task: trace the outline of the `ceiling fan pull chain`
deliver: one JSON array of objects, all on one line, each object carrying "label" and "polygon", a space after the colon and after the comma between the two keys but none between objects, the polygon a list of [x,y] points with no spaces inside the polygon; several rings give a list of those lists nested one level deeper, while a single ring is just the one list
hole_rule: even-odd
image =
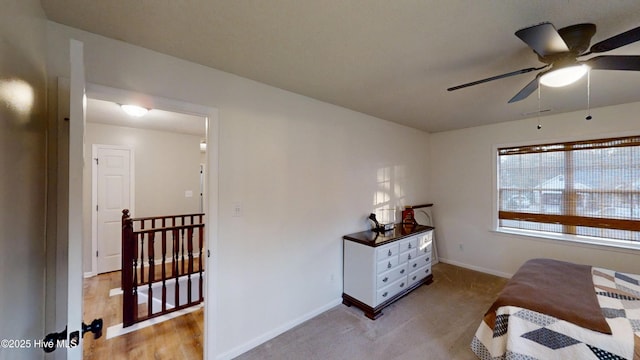
[{"label": "ceiling fan pull chain", "polygon": [[585,119],[587,120],[591,120],[592,118],[591,114],[590,113],[590,69],[587,73],[587,115]]},{"label": "ceiling fan pull chain", "polygon": [[539,130],[542,128],[540,116],[541,110],[541,86],[538,86],[537,91],[538,106],[537,119],[538,120],[537,129]]}]

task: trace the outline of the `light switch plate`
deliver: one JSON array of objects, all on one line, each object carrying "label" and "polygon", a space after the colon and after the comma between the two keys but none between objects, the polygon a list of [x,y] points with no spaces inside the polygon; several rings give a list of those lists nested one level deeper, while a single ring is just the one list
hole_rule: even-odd
[{"label": "light switch plate", "polygon": [[232,215],[234,217],[241,217],[242,215],[242,205],[240,202],[236,202],[233,204]]}]

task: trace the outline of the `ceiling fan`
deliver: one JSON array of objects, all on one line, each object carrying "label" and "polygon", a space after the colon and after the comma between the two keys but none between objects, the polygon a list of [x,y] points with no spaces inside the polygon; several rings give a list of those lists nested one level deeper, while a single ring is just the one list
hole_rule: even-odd
[{"label": "ceiling fan", "polygon": [[640,55],[602,55],[583,60],[577,58],[593,54],[603,53],[635,42],[640,41],[640,26],[599,42],[589,48],[591,39],[596,31],[596,25],[588,23],[573,25],[556,30],[552,23],[546,22],[516,31],[515,35],[528,45],[537,54],[539,59],[544,65],[537,67],[531,67],[495,76],[448,88],[448,92],[508,77],[540,70],[544,70],[536,75],[534,79],[530,82],[512,98],[507,102],[512,103],[526,98],[537,89],[540,83],[547,86],[557,87],[564,86],[576,81],[590,70],[619,70],[640,71]]}]

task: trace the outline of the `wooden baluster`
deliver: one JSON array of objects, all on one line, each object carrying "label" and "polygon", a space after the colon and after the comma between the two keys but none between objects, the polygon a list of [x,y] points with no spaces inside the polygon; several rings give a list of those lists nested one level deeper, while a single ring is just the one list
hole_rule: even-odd
[{"label": "wooden baluster", "polygon": [[134,233],[134,247],[135,251],[134,256],[133,278],[132,291],[134,295],[134,300],[131,307],[132,314],[132,318],[135,323],[138,319],[138,294],[137,290],[139,279],[138,273],[139,269],[137,257],[138,252],[139,234]]},{"label": "wooden baluster", "polygon": [[154,262],[155,264],[154,257],[154,249],[155,231],[153,231],[148,233],[148,257],[149,261],[148,288],[148,309],[147,316],[150,317],[153,312],[152,303],[153,305],[153,291],[152,287],[154,280],[155,276],[154,275],[155,271]]},{"label": "wooden baluster", "polygon": [[178,256],[177,251],[179,244],[178,245],[179,238],[178,231],[175,227],[172,230],[172,269],[171,278],[175,277],[177,272],[178,272]]},{"label": "wooden baluster", "polygon": [[[185,252],[184,245],[185,240],[184,239],[184,227],[182,227],[181,230],[181,270],[182,270],[181,274],[185,274],[185,261],[184,256]],[[183,219],[182,218],[184,224],[184,217]]]},{"label": "wooden baluster", "polygon": [[144,284],[145,280],[144,279],[144,248],[145,240],[144,233],[139,233],[140,249],[140,255],[139,253],[140,259],[140,280],[139,284]]},{"label": "wooden baluster", "polygon": [[[167,230],[163,229],[162,231],[162,268],[161,272],[162,282],[162,312],[164,313],[166,310],[166,268],[165,270],[166,263],[165,258],[166,260],[166,253],[167,243],[166,245],[167,240],[166,236]],[[165,227],[164,220],[163,218],[163,228]]]},{"label": "wooden baluster", "polygon": [[176,227],[174,230],[174,264],[173,268],[174,270],[173,277],[175,280],[175,287],[174,296],[175,306],[178,307],[179,305],[179,280],[178,282],[179,274],[179,257],[178,250],[179,252],[180,240],[179,231]]},{"label": "wooden baluster", "polygon": [[192,288],[191,275],[193,272],[193,233],[194,229],[192,226],[188,228],[187,236],[188,240],[188,246],[187,244],[188,252],[188,263],[187,286],[187,302],[189,305],[192,301],[192,294],[191,296]]}]

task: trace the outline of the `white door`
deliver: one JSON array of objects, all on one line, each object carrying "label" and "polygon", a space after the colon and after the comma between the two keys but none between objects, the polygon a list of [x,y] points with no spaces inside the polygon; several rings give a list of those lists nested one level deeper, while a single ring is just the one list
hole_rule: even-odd
[{"label": "white door", "polygon": [[67,360],[82,360],[83,284],[83,243],[82,239],[83,233],[83,198],[82,193],[84,157],[85,105],[85,81],[83,51],[83,43],[75,40],[70,40],[70,100],[69,123],[69,165],[68,194],[69,198],[68,211],[68,270],[67,277],[68,281],[67,290],[67,332],[70,345],[67,349]]},{"label": "white door", "polygon": [[131,209],[131,181],[132,149],[94,145],[94,156],[97,185],[97,203],[95,207],[97,215],[97,269],[99,273],[121,270],[121,230],[122,209]]}]

